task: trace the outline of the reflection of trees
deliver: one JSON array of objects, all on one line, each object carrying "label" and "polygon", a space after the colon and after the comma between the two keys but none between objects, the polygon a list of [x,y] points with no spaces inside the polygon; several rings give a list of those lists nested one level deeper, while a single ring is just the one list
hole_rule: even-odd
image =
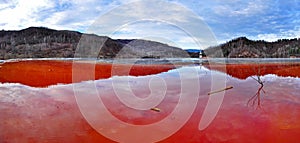
[{"label": "reflection of trees", "polygon": [[257,77],[258,78],[254,78],[252,75],[251,78],[252,78],[260,84],[260,86],[257,91],[255,95],[254,93],[254,97],[253,95],[248,101],[247,103],[248,107],[250,103],[251,106],[255,106],[256,102],[257,103],[257,107],[260,108],[261,108],[261,100],[260,98],[261,94],[261,90],[264,94],[265,92],[263,88],[264,86],[264,80],[263,82],[258,74]]},{"label": "reflection of trees", "polygon": [[260,86],[255,94],[248,100],[247,105],[248,107],[250,103],[251,106],[255,106],[257,102],[257,108],[261,108],[261,90],[264,94],[265,92],[263,88],[264,86],[264,81],[261,80],[261,76],[260,71],[261,73],[261,67],[259,66],[256,72],[257,73],[256,78],[252,76],[250,77],[260,84]]}]

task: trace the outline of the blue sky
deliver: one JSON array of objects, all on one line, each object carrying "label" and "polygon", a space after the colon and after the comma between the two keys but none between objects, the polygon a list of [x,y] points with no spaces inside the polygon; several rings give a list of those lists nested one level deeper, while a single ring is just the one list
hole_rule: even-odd
[{"label": "blue sky", "polygon": [[[210,43],[205,43],[205,33],[197,35],[191,36],[189,32],[184,32],[184,25],[191,31],[196,31],[203,32],[203,30],[199,31],[199,27],[204,26],[203,23],[198,24],[200,19],[204,22],[214,35],[218,43],[223,43],[237,37],[244,36],[255,40],[259,39],[269,41],[274,41],[278,39],[300,37],[300,0],[201,0],[160,0],[167,3],[155,3],[159,8],[153,6],[153,1],[149,0],[143,1],[142,4],[135,0],[36,0],[0,0],[0,28],[7,30],[17,30],[33,26],[42,26],[60,30],[65,29],[110,36],[113,38],[141,38],[161,41],[166,43],[184,48],[205,48],[214,44]],[[105,27],[100,24],[115,24],[121,21],[122,18],[127,19],[134,17],[142,18],[149,15],[149,10],[151,15],[156,17],[162,21],[153,21],[149,20],[133,22],[120,26],[112,32],[112,27]],[[202,45],[191,44],[194,39],[198,39]],[[136,9],[136,12],[130,13],[129,6],[133,2],[131,9]],[[98,29],[95,31],[95,23],[98,23]],[[197,15],[197,18],[192,17],[190,13]],[[179,6],[177,7],[172,5],[168,2]]]}]

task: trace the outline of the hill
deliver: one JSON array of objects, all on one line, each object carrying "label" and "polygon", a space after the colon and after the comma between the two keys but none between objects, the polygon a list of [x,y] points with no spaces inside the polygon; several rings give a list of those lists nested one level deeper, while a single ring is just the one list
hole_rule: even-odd
[{"label": "hill", "polygon": [[[199,57],[200,50],[189,49],[185,50],[165,44],[153,41],[138,39],[112,39],[106,36],[100,36],[93,34],[86,34],[74,31],[60,30],[56,30],[43,27],[31,27],[17,31],[6,31],[4,30],[0,31],[0,60],[22,58],[71,58],[75,57],[90,58],[169,58],[187,58],[192,57],[196,58]],[[209,48],[201,52],[202,56],[215,57],[238,58],[279,58],[300,57],[300,38],[290,39],[283,39],[273,42],[269,42],[261,40],[256,41],[247,39],[246,37],[239,37],[223,44]],[[100,51],[98,47],[102,47]]]},{"label": "hill", "polygon": [[223,44],[217,46],[211,47],[205,50],[206,55],[210,57],[216,57],[237,58],[283,58],[296,57],[300,57],[300,38],[290,39],[281,39],[274,42],[267,42],[263,40],[258,40],[256,41],[247,39],[246,37],[239,37]]},{"label": "hill", "polygon": [[[6,31],[4,30],[0,31],[0,60],[22,58],[71,58],[75,57],[94,58],[116,58],[114,57],[123,58],[159,58],[188,57],[188,54],[183,50],[179,48],[170,46],[169,45],[157,42],[139,39],[112,39],[106,36],[100,36],[92,34],[86,34],[74,31],[59,30],[55,30],[43,27],[31,27],[17,31]],[[80,47],[78,51],[76,51],[76,47]],[[102,47],[100,51],[98,47]]]}]

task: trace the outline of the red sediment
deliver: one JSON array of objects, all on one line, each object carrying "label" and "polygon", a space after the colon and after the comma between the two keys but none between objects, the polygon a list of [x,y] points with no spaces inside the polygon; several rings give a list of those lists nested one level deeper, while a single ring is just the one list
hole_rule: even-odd
[{"label": "red sediment", "polygon": [[[34,60],[31,61],[6,62],[0,65],[0,82],[5,83],[19,83],[35,87],[46,87],[50,85],[55,85],[59,83],[66,84],[73,83],[72,76],[72,71],[79,71],[83,74],[76,74],[76,83],[84,80],[88,80],[103,79],[111,77],[113,75],[125,75],[140,76],[160,73],[176,68],[172,65],[128,65],[101,63],[96,64],[88,63],[76,63],[75,68],[72,61],[60,61],[38,60]],[[95,75],[85,75],[91,73]],[[83,77],[77,77],[81,75]]]},{"label": "red sediment", "polygon": [[261,76],[269,74],[275,74],[279,76],[288,77],[286,76],[296,77],[300,77],[300,64],[298,63],[270,63],[260,64],[250,63],[248,64],[225,64],[227,65],[221,64],[217,64],[203,65],[208,69],[220,71],[232,76],[233,77],[241,79],[245,79],[251,76],[257,75],[261,75]]}]

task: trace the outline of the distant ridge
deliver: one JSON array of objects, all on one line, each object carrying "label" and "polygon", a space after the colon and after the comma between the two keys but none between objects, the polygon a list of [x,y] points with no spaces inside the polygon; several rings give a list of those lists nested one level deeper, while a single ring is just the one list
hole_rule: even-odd
[{"label": "distant ridge", "polygon": [[[57,30],[51,29],[44,27],[30,27],[25,29],[17,31],[18,30],[8,31],[4,30],[0,31],[0,60],[22,58],[73,58],[74,56],[78,57],[89,58],[93,57],[100,58],[139,58],[146,57],[165,58],[169,58],[188,57],[188,54],[183,50],[179,48],[170,46],[169,45],[157,42],[139,39],[120,39],[114,40],[109,37],[105,36],[100,36],[93,34],[85,34],[75,31],[61,30]],[[78,55],[75,55],[75,53],[77,46],[81,47]],[[102,46],[101,50],[98,48]]]},{"label": "distant ridge", "polygon": [[263,40],[249,40],[248,38],[244,37],[239,37],[223,44],[206,49],[205,52],[209,57],[216,57],[237,58],[281,58],[300,57],[300,38],[288,39],[280,39],[274,42],[267,42]]},{"label": "distant ridge", "polygon": [[[288,39],[280,39],[274,42],[268,42],[261,40],[250,40],[245,37],[240,37],[220,45],[208,48],[203,52],[202,50],[192,49],[183,50],[179,48],[170,46],[169,45],[153,41],[138,39],[112,39],[106,36],[100,36],[93,34],[86,34],[75,31],[61,30],[56,30],[44,27],[31,27],[21,30],[4,31],[4,30],[0,31],[0,60],[23,58],[71,58],[75,57],[90,58],[191,58],[189,57],[197,58],[199,57],[199,53],[202,52],[202,56],[221,58],[223,57],[228,58],[281,58],[300,57],[300,38]],[[76,52],[80,54],[75,55],[77,47],[81,47],[79,51]],[[102,47],[100,51],[98,47]]]}]

